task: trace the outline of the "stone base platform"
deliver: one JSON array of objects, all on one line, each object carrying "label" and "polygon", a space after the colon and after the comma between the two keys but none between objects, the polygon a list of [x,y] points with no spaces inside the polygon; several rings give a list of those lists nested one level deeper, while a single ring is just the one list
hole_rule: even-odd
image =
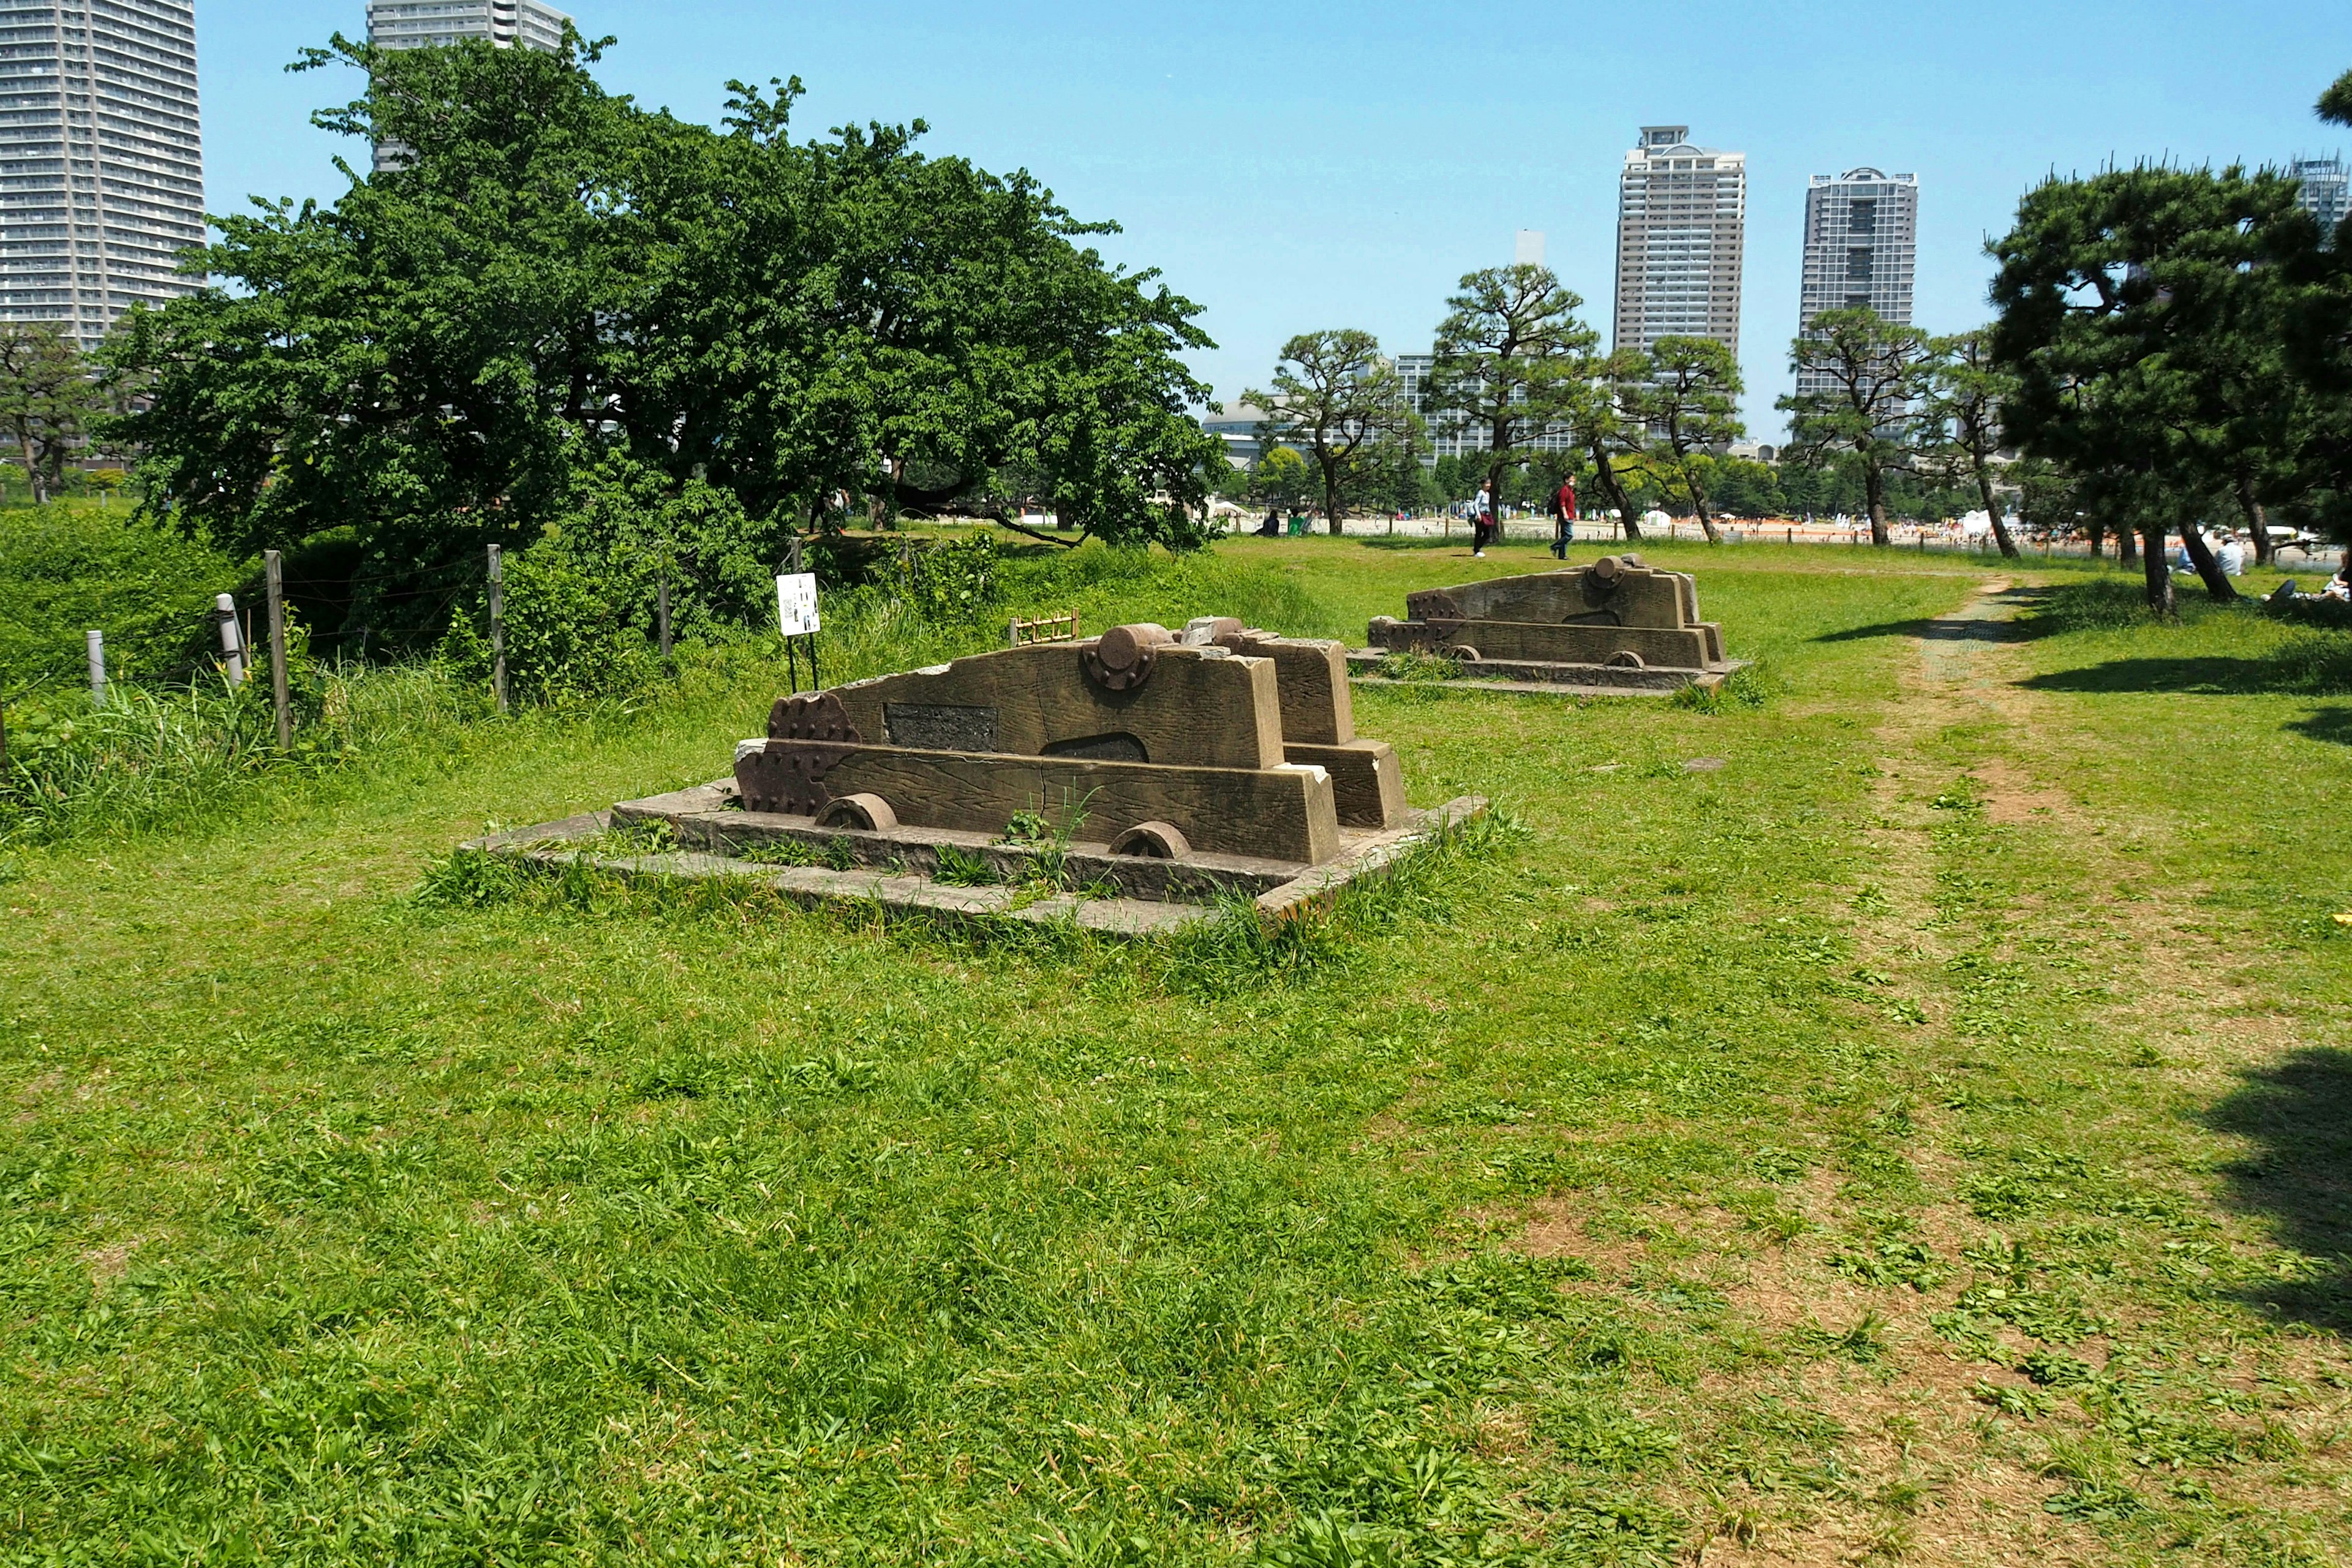
[{"label": "stone base platform", "polygon": [[[1110,854],[1107,843],[1075,842],[1064,847],[1004,844],[975,832],[901,826],[877,832],[818,826],[812,816],[740,810],[735,782],[730,779],[556,821],[502,832],[463,846],[552,871],[576,863],[623,876],[747,879],[808,906],[846,902],[961,918],[1049,923],[1068,919],[1084,930],[1118,937],[1156,936],[1213,918],[1222,901],[1244,897],[1269,921],[1328,903],[1350,882],[1379,875],[1403,854],[1486,813],[1486,798],[1464,795],[1430,811],[1408,811],[1402,826],[1381,830],[1340,830],[1340,853],[1318,866],[1198,852],[1177,860]],[[659,852],[614,851],[591,842],[614,828],[667,825],[680,848]],[[1058,857],[1061,888],[1085,888],[1084,893],[1042,888],[1045,869]]]},{"label": "stone base platform", "polygon": [[[1347,656],[1352,684],[1449,687],[1508,693],[1580,697],[1663,697],[1692,686],[1709,692],[1719,688],[1729,674],[1748,661],[1732,660],[1723,668],[1709,670],[1470,658],[1454,659],[1461,675],[1438,680],[1395,680],[1380,674],[1385,660],[1396,656],[1391,649],[1350,649]],[[1423,657],[1446,658],[1442,652]]]}]

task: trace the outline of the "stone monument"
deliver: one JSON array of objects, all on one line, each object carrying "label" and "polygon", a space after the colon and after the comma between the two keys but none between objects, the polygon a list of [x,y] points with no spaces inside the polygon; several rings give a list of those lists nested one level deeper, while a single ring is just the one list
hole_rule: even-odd
[{"label": "stone monument", "polygon": [[1377,616],[1368,627],[1371,650],[1356,660],[1376,665],[1383,653],[1416,652],[1456,658],[1478,672],[1558,684],[1670,689],[1691,683],[1717,681],[1737,666],[1726,657],[1720,626],[1699,619],[1696,582],[1692,574],[1657,570],[1628,553],[1603,557],[1589,566],[1494,579],[1408,595],[1406,620]]}]

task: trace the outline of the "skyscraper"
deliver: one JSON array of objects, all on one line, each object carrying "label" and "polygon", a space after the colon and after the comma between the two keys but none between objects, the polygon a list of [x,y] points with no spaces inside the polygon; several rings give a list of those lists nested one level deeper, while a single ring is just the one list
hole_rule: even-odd
[{"label": "skyscraper", "polygon": [[552,52],[561,47],[562,27],[572,17],[537,0],[369,0],[368,12],[369,41],[382,47],[404,48],[452,44],[467,39],[486,40],[500,47],[521,46]]},{"label": "skyscraper", "polygon": [[2286,173],[2302,182],[2297,203],[2315,216],[2321,226],[2326,243],[2332,243],[2334,234],[2348,215],[2352,216],[2352,177],[2343,158],[2339,157],[2300,158],[2291,161]]},{"label": "skyscraper", "polygon": [[0,320],[48,322],[85,347],[94,345],[133,303],[157,304],[195,291],[201,281],[176,272],[182,254],[205,243],[203,174],[194,14],[187,0],[0,0]]},{"label": "skyscraper", "polygon": [[1746,176],[1744,153],[1701,148],[1689,143],[1687,126],[1643,126],[1638,146],[1626,154],[1622,174],[1613,339],[1616,347],[1645,350],[1658,338],[1674,334],[1712,338],[1738,353],[1744,241]]},{"label": "skyscraper", "polygon": [[[1804,335],[1822,310],[1865,306],[1891,323],[1910,324],[1913,308],[1917,227],[1917,181],[1913,174],[1888,174],[1866,166],[1838,175],[1812,175],[1806,203],[1799,333]],[[1800,372],[1796,390],[1800,396],[1829,390],[1827,379],[1821,372]]]}]

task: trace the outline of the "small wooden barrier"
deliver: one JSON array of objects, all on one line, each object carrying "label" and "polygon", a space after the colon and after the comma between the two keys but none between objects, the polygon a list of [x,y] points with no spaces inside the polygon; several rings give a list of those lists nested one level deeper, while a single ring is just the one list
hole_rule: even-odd
[{"label": "small wooden barrier", "polygon": [[1079,615],[1074,610],[1064,615],[1045,616],[1033,619],[1013,617],[1008,624],[1008,647],[1017,647],[1045,643],[1079,640]]}]

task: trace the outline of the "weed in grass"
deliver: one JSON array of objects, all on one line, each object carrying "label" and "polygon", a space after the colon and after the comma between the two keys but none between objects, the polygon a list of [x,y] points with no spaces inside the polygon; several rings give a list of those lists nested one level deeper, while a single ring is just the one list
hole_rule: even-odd
[{"label": "weed in grass", "polygon": [[1997,1383],[1979,1378],[1969,1386],[1972,1397],[2011,1416],[2026,1420],[2034,1420],[2049,1414],[2057,1407],[2057,1397],[2043,1388]]},{"label": "weed in grass", "polygon": [[1729,672],[1721,682],[1704,688],[1696,684],[1687,685],[1675,690],[1669,701],[1676,708],[1712,715],[1760,710],[1786,689],[1786,683],[1769,662],[1758,659]]},{"label": "weed in grass", "polygon": [[2143,1511],[2143,1506],[2136,1493],[2122,1486],[2084,1480],[2047,1499],[2042,1507],[2049,1513],[2084,1522],[2116,1522],[2131,1519]]},{"label": "weed in grass", "polygon": [[1379,674],[1383,679],[1403,682],[1462,679],[1466,670],[1460,659],[1419,651],[1406,650],[1385,654],[1379,664]]},{"label": "weed in grass", "polygon": [[975,887],[993,885],[999,879],[993,865],[984,856],[963,850],[954,846],[943,844],[936,847],[934,879],[949,886]]},{"label": "weed in grass", "polygon": [[2089,1363],[2070,1355],[2044,1349],[2027,1354],[2018,1368],[2036,1384],[2045,1387],[2085,1387],[2095,1381],[2095,1374]]},{"label": "weed in grass", "polygon": [[785,867],[807,867],[823,863],[820,854],[806,844],[795,839],[778,837],[742,845],[733,851],[734,857],[750,864]]}]

